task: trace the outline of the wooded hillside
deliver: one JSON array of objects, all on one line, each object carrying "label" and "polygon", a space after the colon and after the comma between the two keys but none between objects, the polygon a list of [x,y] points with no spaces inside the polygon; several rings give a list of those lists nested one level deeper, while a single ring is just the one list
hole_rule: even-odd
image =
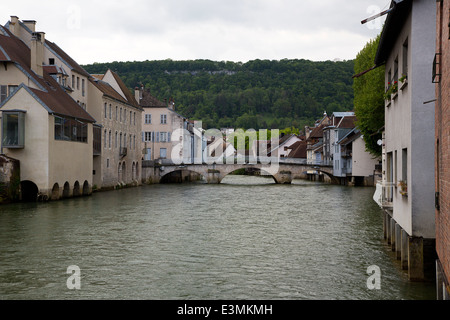
[{"label": "wooded hillside", "polygon": [[333,61],[317,62],[306,60],[286,60],[254,60],[246,63],[234,62],[219,62],[207,60],[176,61],[168,60],[156,61],[97,63],[83,66],[90,74],[105,73],[109,68],[118,73],[128,87],[132,89],[141,84],[150,89],[153,95],[162,101],[172,98],[176,101],[176,111],[192,120],[202,120],[204,129],[225,127],[262,129],[295,127],[302,130],[305,125],[311,125],[316,119],[321,118],[325,110],[329,114],[335,111],[353,111],[353,85],[354,61],[332,62]]}]

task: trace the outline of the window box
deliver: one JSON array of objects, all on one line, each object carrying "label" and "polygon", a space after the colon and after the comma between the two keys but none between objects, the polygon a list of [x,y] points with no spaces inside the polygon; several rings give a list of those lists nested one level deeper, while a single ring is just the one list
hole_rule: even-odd
[{"label": "window box", "polygon": [[6,110],[2,112],[2,147],[12,149],[23,149],[25,146],[25,115],[26,111],[18,110],[14,110],[6,111]]},{"label": "window box", "polygon": [[401,195],[407,197],[408,195],[408,193],[407,182],[402,180],[403,181],[400,181],[398,185],[400,188],[399,192],[400,192]]}]

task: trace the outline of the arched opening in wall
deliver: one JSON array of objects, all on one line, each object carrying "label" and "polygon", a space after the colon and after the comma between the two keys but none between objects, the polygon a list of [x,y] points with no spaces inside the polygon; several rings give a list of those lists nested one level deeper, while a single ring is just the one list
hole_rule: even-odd
[{"label": "arched opening in wall", "polygon": [[86,196],[90,194],[91,193],[90,191],[90,187],[88,181],[85,181],[83,185],[83,196]]},{"label": "arched opening in wall", "polygon": [[70,184],[67,182],[65,182],[63,190],[63,198],[69,198],[70,196]]},{"label": "arched opening in wall", "polygon": [[20,183],[21,191],[21,197],[22,201],[27,202],[36,202],[38,196],[39,190],[36,184],[31,181],[23,181]]},{"label": "arched opening in wall", "polygon": [[226,184],[273,184],[277,182],[274,176],[268,172],[264,170],[258,168],[250,167],[244,167],[246,168],[241,168],[233,171],[229,173],[222,179],[221,183]]},{"label": "arched opening in wall", "polygon": [[76,181],[74,185],[73,193],[73,197],[77,197],[81,195],[80,190],[80,185],[78,181]]},{"label": "arched opening in wall", "polygon": [[121,181],[125,183],[126,183],[126,164],[124,161],[122,164],[122,176]]},{"label": "arched opening in wall", "polygon": [[137,162],[136,165],[136,180],[137,180],[141,179],[139,177],[140,172],[139,167],[139,162]]},{"label": "arched opening in wall", "polygon": [[179,183],[197,183],[197,182],[201,183],[205,183],[206,179],[201,174],[188,170],[178,170],[169,173],[163,176],[160,181],[161,184]]},{"label": "arched opening in wall", "polygon": [[60,196],[60,188],[58,183],[55,183],[52,189],[51,200],[59,200]]},{"label": "arched opening in wall", "polygon": [[132,164],[132,180],[135,181],[136,179],[136,165],[134,161]]}]

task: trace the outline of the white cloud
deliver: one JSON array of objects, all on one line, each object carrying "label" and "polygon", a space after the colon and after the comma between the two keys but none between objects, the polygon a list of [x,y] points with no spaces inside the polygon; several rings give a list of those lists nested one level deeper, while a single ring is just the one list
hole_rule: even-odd
[{"label": "white cloud", "polygon": [[253,59],[268,59],[301,58],[315,60],[324,60],[338,58],[353,59],[369,39],[375,37],[380,31],[382,19],[376,20],[377,24],[361,25],[360,21],[388,7],[391,0],[276,0],[147,0],[113,0],[106,2],[98,0],[65,1],[43,0],[39,2],[25,0],[5,5],[0,14],[0,18],[5,24],[11,14],[20,18],[37,20],[39,31],[46,31],[46,37],[59,45],[82,64],[95,62],[172,59],[203,59],[240,61],[244,62]]}]

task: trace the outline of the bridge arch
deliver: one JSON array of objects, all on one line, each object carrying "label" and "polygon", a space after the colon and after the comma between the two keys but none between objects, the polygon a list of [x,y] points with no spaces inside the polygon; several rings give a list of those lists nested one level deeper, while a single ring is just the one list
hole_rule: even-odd
[{"label": "bridge arch", "polygon": [[[175,170],[171,170],[173,171],[165,172],[162,176],[161,174],[160,183],[164,184],[165,183],[176,183],[191,182],[195,181],[206,180],[206,177],[205,177],[203,172],[198,172],[195,170],[186,169],[182,168],[178,168]],[[197,176],[198,177],[194,177],[193,174]]]},{"label": "bridge arch", "polygon": [[274,175],[269,172],[268,171],[253,165],[242,165],[242,167],[240,168],[235,169],[227,170],[227,172],[223,173],[223,177],[222,177],[219,182],[220,184],[223,180],[223,179],[232,174],[238,171],[240,171],[244,169],[252,169],[262,172],[260,173],[264,172],[265,174],[264,176],[272,177],[274,183],[279,183]]}]

